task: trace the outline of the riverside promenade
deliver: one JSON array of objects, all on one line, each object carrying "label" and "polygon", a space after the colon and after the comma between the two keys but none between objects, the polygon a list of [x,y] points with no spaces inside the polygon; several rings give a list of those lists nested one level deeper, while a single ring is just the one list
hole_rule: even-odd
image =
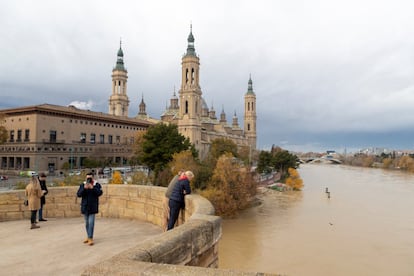
[{"label": "riverside promenade", "polygon": [[83,217],[74,218],[52,218],[45,222],[38,223],[41,227],[37,229],[30,230],[30,220],[21,220],[0,222],[0,275],[80,275],[86,267],[105,260],[137,244],[162,232],[160,227],[145,221],[123,219],[103,218],[97,217],[95,223],[94,240],[95,244],[91,247],[82,243],[86,235]]}]

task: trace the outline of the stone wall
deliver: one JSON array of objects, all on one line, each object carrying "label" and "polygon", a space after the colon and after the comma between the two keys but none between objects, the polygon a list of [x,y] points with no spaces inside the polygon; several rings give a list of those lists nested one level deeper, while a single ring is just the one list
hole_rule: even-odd
[{"label": "stone wall", "polygon": [[[187,195],[186,200],[186,209],[179,217],[180,226],[146,240],[127,250],[100,263],[92,265],[85,269],[82,275],[178,275],[192,275],[196,274],[207,275],[268,275],[268,274],[240,272],[232,270],[207,268],[218,268],[218,243],[221,237],[221,218],[214,215],[214,208],[208,200],[198,195]],[[126,185],[103,185],[103,194],[100,198],[100,211],[98,216],[125,219],[135,219],[149,222],[161,227],[163,223],[163,203],[165,188],[152,186]],[[46,217],[67,218],[80,216],[80,198],[75,197],[78,187],[71,186],[67,187],[50,187],[44,211]],[[30,213],[23,204],[25,196],[23,190],[14,190],[6,192],[0,192],[0,222],[12,220],[29,219]]]}]

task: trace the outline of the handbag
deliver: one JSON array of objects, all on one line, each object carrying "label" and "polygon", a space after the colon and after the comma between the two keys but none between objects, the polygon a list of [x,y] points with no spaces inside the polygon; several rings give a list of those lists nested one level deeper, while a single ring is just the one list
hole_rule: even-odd
[{"label": "handbag", "polygon": [[28,200],[26,198],[24,201],[24,206],[28,206]]}]

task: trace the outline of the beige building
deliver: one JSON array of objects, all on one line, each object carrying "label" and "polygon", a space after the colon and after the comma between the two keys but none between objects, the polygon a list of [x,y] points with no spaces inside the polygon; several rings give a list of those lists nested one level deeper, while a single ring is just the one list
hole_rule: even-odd
[{"label": "beige building", "polygon": [[198,151],[201,159],[205,158],[210,149],[211,142],[217,138],[227,138],[232,140],[240,147],[247,147],[251,150],[255,150],[257,141],[256,126],[257,117],[256,112],[256,96],[253,90],[251,77],[248,82],[248,90],[244,97],[245,104],[244,111],[244,130],[239,127],[237,115],[234,113],[231,124],[227,122],[226,115],[223,108],[219,118],[216,117],[214,106],[209,109],[204,99],[200,84],[200,60],[196,53],[194,45],[194,37],[191,29],[187,40],[188,44],[187,50],[182,58],[181,67],[182,72],[181,85],[178,99],[175,93],[170,100],[170,105],[161,116],[162,122],[169,122],[177,124],[180,133],[189,138]]},{"label": "beige building", "polygon": [[133,154],[131,146],[134,141],[134,135],[139,130],[145,130],[154,123],[161,122],[177,124],[179,132],[190,139],[198,151],[201,159],[205,158],[210,149],[211,142],[217,138],[228,138],[232,140],[240,147],[246,147],[252,150],[256,150],[256,96],[253,90],[251,77],[248,82],[248,89],[244,96],[244,129],[240,128],[235,111],[230,125],[227,121],[224,107],[218,119],[213,106],[209,109],[204,99],[200,85],[200,61],[195,51],[193,34],[190,29],[186,54],[182,58],[182,73],[181,86],[176,97],[175,90],[169,105],[159,119],[150,118],[146,112],[146,107],[143,97],[139,106],[139,113],[134,117],[128,117],[129,99],[127,93],[127,85],[128,73],[124,66],[123,53],[121,46],[118,51],[116,64],[112,71],[112,92],[109,98],[108,114],[104,113],[78,109],[73,106],[60,106],[48,104],[0,110],[0,115],[4,115],[4,125],[9,133],[9,138],[5,144],[0,145],[0,170],[29,170],[53,172],[62,168],[66,162],[72,168],[83,167],[85,158],[90,157],[114,164],[125,164]]},{"label": "beige building", "polygon": [[120,117],[102,113],[78,109],[73,106],[68,107],[47,104],[32,106],[1,110],[0,113],[6,116],[3,124],[9,132],[9,137],[5,144],[0,145],[1,170],[25,170],[46,171],[53,172],[61,169],[66,162],[72,168],[78,168],[83,166],[85,158],[90,157],[114,164],[124,164],[133,154],[131,145],[134,141],[134,135],[139,130],[146,130],[151,123],[132,118]]}]

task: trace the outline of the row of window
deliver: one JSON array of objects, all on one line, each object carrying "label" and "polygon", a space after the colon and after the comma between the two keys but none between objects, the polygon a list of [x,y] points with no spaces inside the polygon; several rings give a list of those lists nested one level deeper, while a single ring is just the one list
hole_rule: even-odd
[{"label": "row of window", "polygon": [[[16,142],[22,142],[22,134],[23,132],[20,128],[17,132]],[[24,134],[24,141],[29,141],[30,133],[30,129],[25,129]],[[13,130],[11,130],[9,134],[10,140],[9,138],[9,142],[14,142],[15,140],[15,131]]]},{"label": "row of window", "polygon": [[[20,147],[2,146],[4,147],[0,147],[0,153],[9,152],[27,152],[32,151],[32,152],[36,151],[39,152],[58,151],[78,153],[85,152],[93,152],[94,150],[93,148],[83,147],[29,147],[23,147],[25,146]],[[112,147],[108,148],[100,149],[100,152],[108,152],[106,153],[115,152],[130,152],[131,150],[130,148],[126,147],[117,147],[115,148]]]},{"label": "row of window", "polygon": [[[91,144],[95,144],[96,142],[96,134],[91,132],[89,141]],[[85,133],[81,133],[80,136],[80,142],[82,143],[86,143],[87,139],[87,134]],[[99,144],[105,144],[105,136],[104,134],[100,134],[99,137]],[[107,140],[108,138],[107,143],[109,144],[113,144],[113,135],[108,135]],[[117,144],[121,143],[121,138],[120,136],[116,136],[115,139],[115,143]]]},{"label": "row of window", "polygon": [[[125,125],[112,124],[108,123],[96,122],[79,120],[79,121],[76,119],[70,119],[69,122],[72,123],[78,123],[88,125],[88,124],[91,125],[99,126],[117,128],[123,129],[138,130],[146,130],[146,128],[144,127],[136,127]],[[22,118],[18,118],[18,120],[16,121],[21,122],[22,120]],[[13,118],[9,121],[13,122],[16,120]],[[66,122],[62,118],[61,122],[64,123]],[[29,121],[29,117],[27,117],[26,120]],[[6,121],[7,120],[3,121],[6,122]]]},{"label": "row of window", "polygon": [[[9,134],[9,142],[22,142],[22,130],[20,129],[18,130],[17,131],[17,137],[15,137],[15,130],[11,130]],[[113,135],[108,135],[107,139],[107,143],[109,144],[113,144],[115,142],[116,144],[120,144],[121,142],[121,138],[119,135],[115,136],[115,141]],[[57,132],[54,130],[50,130],[49,133],[49,142],[57,142]],[[24,132],[24,142],[26,142],[30,141],[30,129],[26,129]],[[97,143],[96,138],[96,134],[91,132],[90,136],[89,141],[92,145],[93,144]],[[85,133],[81,133],[80,136],[80,142],[82,143],[86,143],[87,141],[87,134]],[[105,135],[100,133],[99,138],[99,144],[105,144]],[[130,136],[129,143],[134,143],[134,138]],[[126,137],[124,143],[128,143],[127,139]]]},{"label": "row of window", "polygon": [[[141,130],[146,130],[146,128],[144,127],[133,127],[131,126],[114,124],[97,122],[79,120],[79,122],[80,124],[100,126],[107,127],[118,128],[122,129]],[[70,123],[78,123],[78,120],[70,119]],[[62,120],[62,123],[64,123],[64,120]]]}]

